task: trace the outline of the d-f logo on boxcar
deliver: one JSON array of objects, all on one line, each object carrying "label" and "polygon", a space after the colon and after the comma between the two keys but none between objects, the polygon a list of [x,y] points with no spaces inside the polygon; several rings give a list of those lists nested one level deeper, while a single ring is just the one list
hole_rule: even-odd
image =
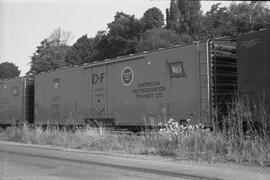
[{"label": "d-f logo on boxcar", "polygon": [[102,73],[98,74],[93,74],[92,77],[92,84],[103,83],[103,81],[105,78],[105,73]]},{"label": "d-f logo on boxcar", "polygon": [[133,82],[134,77],[134,73],[132,69],[133,68],[131,68],[128,66],[127,66],[123,68],[121,74],[121,81],[123,85],[128,86]]}]

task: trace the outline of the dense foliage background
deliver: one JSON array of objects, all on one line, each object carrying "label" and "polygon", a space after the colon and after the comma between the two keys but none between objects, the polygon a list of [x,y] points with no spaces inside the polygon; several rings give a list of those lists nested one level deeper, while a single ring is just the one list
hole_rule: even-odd
[{"label": "dense foliage background", "polygon": [[[171,0],[170,6],[166,11],[166,17],[162,14],[161,10],[155,7],[148,9],[144,14],[142,18],[138,19],[133,15],[130,15],[123,12],[117,12],[113,21],[107,24],[107,29],[99,32],[93,37],[88,37],[86,34],[82,36],[72,45],[67,45],[72,37],[72,33],[64,31],[63,29],[59,28],[52,32],[50,36],[41,41],[40,45],[36,46],[36,50],[32,55],[30,64],[31,68],[28,73],[34,74],[50,70],[57,69],[64,66],[78,65],[106,59],[160,48],[164,48],[199,40],[205,40],[212,37],[231,36],[235,37],[239,34],[264,28],[270,28],[270,10],[266,5],[267,2],[261,1],[256,1],[236,3],[231,3],[229,7],[221,7],[220,3],[214,4],[209,11],[203,14],[201,10],[201,5],[200,1],[181,0]],[[19,73],[10,73],[13,75],[8,75],[0,70],[0,77],[14,77]]]}]

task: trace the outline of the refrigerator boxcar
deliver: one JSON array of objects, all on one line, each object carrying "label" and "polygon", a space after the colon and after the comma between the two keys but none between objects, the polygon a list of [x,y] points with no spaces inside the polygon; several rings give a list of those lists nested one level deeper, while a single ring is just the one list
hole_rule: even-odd
[{"label": "refrigerator boxcar", "polygon": [[23,78],[17,78],[13,79],[5,80],[0,81],[0,121],[2,125],[7,125],[13,123],[13,124],[17,122],[22,119],[23,109],[22,110],[23,98]]},{"label": "refrigerator boxcar", "polygon": [[33,109],[30,108],[33,107],[34,100],[33,102],[33,78],[30,76],[26,77],[21,77],[12,79],[0,80],[0,123],[2,126],[21,123],[23,120],[27,120],[29,122],[33,122]]},{"label": "refrigerator boxcar", "polygon": [[133,126],[156,125],[161,122],[165,122],[171,118],[177,120],[188,119],[192,119],[193,123],[201,123],[209,125],[213,109],[231,98],[236,89],[236,66],[234,41],[224,39],[222,40],[210,40],[206,42],[198,42],[181,46],[149,52],[144,52],[139,54],[120,57],[114,59],[101,61],[95,63],[43,73],[39,74],[35,76],[35,123],[39,124],[82,125],[93,122],[99,122],[111,124],[117,126]]}]

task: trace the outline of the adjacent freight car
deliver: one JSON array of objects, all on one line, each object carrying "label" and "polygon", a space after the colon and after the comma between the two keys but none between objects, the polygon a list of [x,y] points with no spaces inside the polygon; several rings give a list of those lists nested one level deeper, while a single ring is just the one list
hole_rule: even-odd
[{"label": "adjacent freight car", "polygon": [[83,125],[89,123],[104,123],[116,126],[135,126],[156,125],[161,122],[165,122],[171,118],[176,120],[191,119],[195,123],[202,123],[206,125],[210,125],[210,120],[214,109],[224,106],[225,103],[231,99],[236,90],[237,83],[236,78],[236,59],[235,42],[230,39],[219,39],[203,42],[196,42],[191,44],[149,52],[144,52],[139,54],[126,56],[85,65],[48,72],[39,74],[35,76],[35,102],[34,106],[35,110],[35,124]]},{"label": "adjacent freight car", "polygon": [[238,51],[237,55],[238,71],[238,85],[239,91],[242,95],[247,96],[252,101],[254,100],[264,105],[265,109],[269,111],[270,107],[270,70],[269,72],[270,64],[270,30],[260,30],[262,31],[253,32],[245,34],[240,35],[237,42],[237,49]]},{"label": "adjacent freight car", "polygon": [[6,126],[8,125],[22,123],[22,120],[26,120],[31,123],[33,122],[33,102],[34,104],[33,95],[33,77],[29,76],[27,77],[22,77],[11,79],[4,80],[0,80],[0,122],[1,126]]}]

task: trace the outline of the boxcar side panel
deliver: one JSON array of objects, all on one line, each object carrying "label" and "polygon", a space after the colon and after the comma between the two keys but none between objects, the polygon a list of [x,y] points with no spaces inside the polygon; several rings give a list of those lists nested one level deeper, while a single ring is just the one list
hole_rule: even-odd
[{"label": "boxcar side panel", "polygon": [[23,121],[22,113],[23,107],[23,94],[24,94],[23,90],[24,86],[23,87],[24,82],[24,78],[23,77],[19,78],[0,81],[0,124],[12,124]]},{"label": "boxcar side panel", "polygon": [[108,102],[109,111],[113,113],[116,120],[116,125],[135,125],[156,124],[160,122],[164,122],[171,118],[178,120],[190,118],[194,121],[199,121],[199,113],[200,109],[199,94],[198,52],[197,44],[191,44],[193,45],[184,46],[148,54],[144,56],[129,60],[111,64],[108,64],[107,70],[108,76],[107,84],[108,96]]},{"label": "boxcar side panel", "polygon": [[208,91],[206,47],[205,43],[198,43],[149,53],[132,56],[124,60],[120,59],[116,59],[111,62],[96,64],[41,74],[36,76],[35,85],[35,117],[36,123],[45,123],[47,122],[61,124],[84,124],[85,120],[91,120],[114,119],[117,126],[150,125],[167,122],[170,118],[177,120],[192,118],[193,123],[201,122],[201,117],[207,118],[207,114],[209,109],[209,102]]},{"label": "boxcar side panel", "polygon": [[36,76],[35,83],[35,120],[37,124],[45,124],[48,122],[52,124],[71,124],[75,125],[80,124],[84,124],[86,119],[88,119],[91,117],[90,110],[90,95],[91,91],[90,86],[90,71],[86,70],[82,67],[77,68],[73,68],[65,70],[61,70],[48,73],[41,74]]}]

